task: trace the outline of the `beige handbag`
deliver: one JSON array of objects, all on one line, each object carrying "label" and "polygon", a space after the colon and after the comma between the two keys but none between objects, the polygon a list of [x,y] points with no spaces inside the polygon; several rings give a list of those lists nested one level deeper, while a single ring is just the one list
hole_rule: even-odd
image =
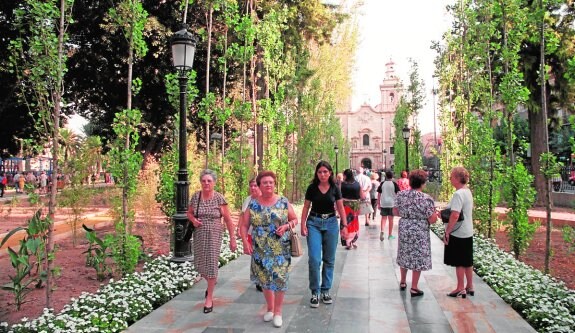
[{"label": "beige handbag", "polygon": [[301,241],[298,234],[293,230],[291,226],[289,226],[290,234],[291,252],[291,256],[294,257],[299,257],[303,255],[303,250],[302,246]]}]

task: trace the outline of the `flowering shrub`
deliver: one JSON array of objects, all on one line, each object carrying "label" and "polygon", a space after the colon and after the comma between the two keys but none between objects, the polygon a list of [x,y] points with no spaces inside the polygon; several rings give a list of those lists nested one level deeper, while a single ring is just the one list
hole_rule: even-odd
[{"label": "flowering shrub", "polygon": [[[144,265],[143,271],[130,274],[118,281],[110,280],[108,284],[93,294],[84,293],[76,299],[72,299],[57,316],[51,309],[44,309],[44,313],[36,319],[30,321],[26,318],[22,318],[22,323],[9,327],[7,323],[0,323],[0,333],[11,332],[15,333],[42,332],[119,332],[124,330],[130,325],[193,285],[198,277],[198,273],[194,271],[191,263],[177,264],[169,261],[169,256],[159,256]],[[224,265],[238,257],[242,253],[241,244],[237,252],[232,253],[229,249],[229,236],[225,234],[220,257],[220,266]]]},{"label": "flowering shrub", "polygon": [[[477,235],[474,238],[474,268],[476,272],[497,294],[517,311],[539,332],[575,332],[575,291],[567,288],[564,283],[514,258],[512,254],[502,251],[493,241]],[[434,224],[431,229],[442,238],[444,233],[443,225]]]}]

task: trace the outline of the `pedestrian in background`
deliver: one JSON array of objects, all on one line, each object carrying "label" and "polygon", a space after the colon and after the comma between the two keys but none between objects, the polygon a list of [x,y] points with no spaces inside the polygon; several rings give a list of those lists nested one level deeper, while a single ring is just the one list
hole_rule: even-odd
[{"label": "pedestrian in background", "polygon": [[370,176],[371,182],[370,197],[373,213],[371,213],[371,218],[374,222],[377,214],[377,206],[378,206],[377,202],[378,197],[377,190],[380,184],[379,180],[379,176],[376,172],[372,172]]},{"label": "pedestrian in background", "polygon": [[369,226],[369,216],[373,211],[370,200],[371,181],[369,177],[365,174],[365,170],[363,167],[359,167],[359,172],[356,179],[360,185],[360,196],[361,200],[360,205],[360,215],[365,215],[365,226]]},{"label": "pedestrian in background", "polygon": [[[242,234],[242,223],[244,223],[244,215],[249,213],[248,207],[251,201],[256,199],[261,196],[261,192],[255,178],[252,178],[249,182],[249,191],[250,195],[245,199],[242,205],[240,216],[240,222],[238,226],[239,234],[242,240],[246,238],[249,243],[253,245],[252,228],[251,223],[246,234]],[[263,291],[262,287],[256,282],[256,289],[261,292]]]},{"label": "pedestrian in background", "polygon": [[385,226],[387,221],[388,225],[388,239],[392,239],[396,238],[392,234],[394,224],[393,217],[394,219],[393,208],[395,205],[395,201],[396,195],[399,191],[399,186],[393,180],[393,173],[390,171],[385,171],[385,180],[381,182],[381,183],[377,190],[378,194],[378,201],[380,209],[381,220],[380,224],[381,228],[380,235],[380,241],[383,241],[385,236],[384,231]]},{"label": "pedestrian in background", "polygon": [[358,219],[359,215],[360,197],[360,186],[354,177],[351,169],[346,169],[344,172],[344,180],[341,185],[341,192],[343,200],[343,204],[346,216],[346,221],[340,225],[342,238],[345,243],[346,249],[357,248],[357,244],[359,228],[359,223]]}]

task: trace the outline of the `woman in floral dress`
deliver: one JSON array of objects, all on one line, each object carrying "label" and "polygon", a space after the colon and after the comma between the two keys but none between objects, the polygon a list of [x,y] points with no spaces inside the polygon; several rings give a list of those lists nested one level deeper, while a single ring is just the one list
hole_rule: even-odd
[{"label": "woman in floral dress", "polygon": [[[297,224],[297,218],[291,205],[285,197],[281,197],[275,194],[275,186],[276,176],[272,171],[264,171],[257,176],[256,180],[261,192],[261,196],[251,200],[248,206],[249,214],[242,214],[241,233],[243,241],[244,253],[252,256],[251,265],[251,281],[262,287],[267,306],[267,310],[262,319],[267,322],[272,321],[275,327],[282,327],[282,311],[284,295],[288,288],[289,270],[291,259],[290,229],[294,228]],[[251,223],[253,245],[244,237]]]},{"label": "woman in floral dress", "polygon": [[422,271],[431,270],[432,264],[429,225],[436,222],[438,216],[434,204],[434,200],[428,195],[422,192],[422,190],[427,180],[427,173],[422,170],[414,170],[409,175],[409,184],[412,189],[400,191],[397,195],[393,211],[395,216],[400,216],[398,236],[399,240],[397,259],[397,263],[400,267],[401,278],[400,285],[400,290],[405,290],[407,286],[406,281],[407,271],[412,269],[412,285],[410,291],[411,297],[423,296],[424,292],[418,289],[418,282]]}]

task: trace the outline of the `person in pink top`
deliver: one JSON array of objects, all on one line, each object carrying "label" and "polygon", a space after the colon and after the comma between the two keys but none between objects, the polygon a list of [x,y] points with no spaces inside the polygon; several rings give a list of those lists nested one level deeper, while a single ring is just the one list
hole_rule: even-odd
[{"label": "person in pink top", "polygon": [[410,190],[411,188],[409,184],[408,174],[407,171],[403,170],[401,173],[401,178],[397,181],[400,191],[406,190]]}]

